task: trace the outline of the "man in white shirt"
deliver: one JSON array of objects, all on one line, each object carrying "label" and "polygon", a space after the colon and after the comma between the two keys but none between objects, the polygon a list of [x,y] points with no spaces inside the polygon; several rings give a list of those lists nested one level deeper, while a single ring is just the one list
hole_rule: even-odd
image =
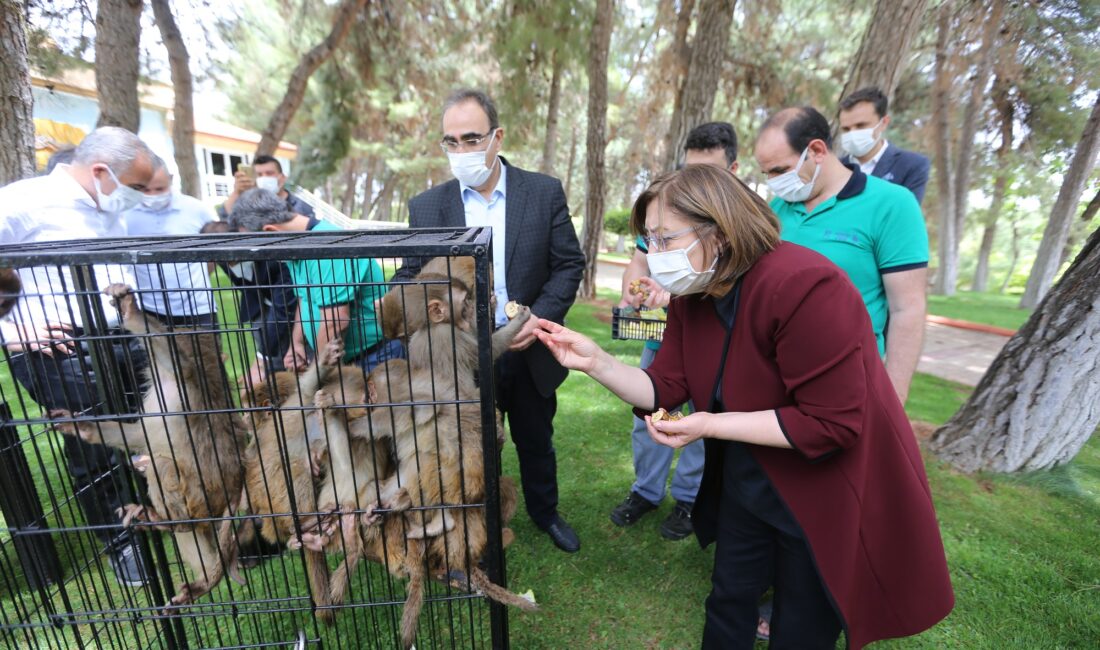
[{"label": "man in white shirt", "polygon": [[[137,265],[133,268],[136,287],[142,308],[162,321],[176,326],[191,327],[210,327],[215,324],[214,307],[207,265],[200,262]],[[141,204],[127,212],[125,218],[129,236],[197,235],[205,224],[217,220],[214,211],[196,198],[174,191],[172,187],[173,178],[162,159],[154,157],[154,175],[145,189]]]},{"label": "man in white shirt", "polygon": [[[59,165],[48,175],[19,181],[0,188],[0,244],[17,246],[37,242],[126,236],[123,213],[138,204],[153,174],[153,154],[137,136],[121,128],[103,127],[90,133],[76,149],[72,165]],[[0,322],[0,329],[12,374],[43,410],[62,409],[77,413],[106,411],[103,392],[97,383],[80,307],[80,301],[69,266],[18,268],[24,292],[9,320]],[[120,524],[114,509],[136,500],[118,467],[122,456],[103,446],[87,444],[74,436],[63,436],[64,449],[76,496],[88,525],[111,526]],[[146,573],[128,530],[106,527],[94,532],[107,547],[112,566],[120,582],[133,587],[144,583]],[[114,367],[123,380],[127,413],[136,413],[141,403],[137,378],[146,354],[133,338],[119,340],[110,347],[113,358],[100,360]],[[119,265],[96,265],[90,274],[100,290],[112,282],[130,282],[128,275]],[[100,296],[108,328],[117,327],[117,311],[105,296]]]}]

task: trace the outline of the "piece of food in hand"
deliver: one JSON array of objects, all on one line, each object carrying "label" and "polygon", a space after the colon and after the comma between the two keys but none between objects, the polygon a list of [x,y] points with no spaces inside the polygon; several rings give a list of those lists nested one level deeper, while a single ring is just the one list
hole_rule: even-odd
[{"label": "piece of food in hand", "polygon": [[664,421],[675,421],[683,418],[683,414],[679,412],[668,412],[665,408],[660,408],[658,411],[652,414],[651,419],[653,422]]},{"label": "piece of food in hand", "polygon": [[649,298],[650,292],[648,287],[639,279],[631,282],[627,289],[631,295],[640,295],[643,301]]},{"label": "piece of food in hand", "polygon": [[506,317],[509,319],[513,319],[519,314],[520,310],[520,304],[513,300],[506,303],[504,310]]}]

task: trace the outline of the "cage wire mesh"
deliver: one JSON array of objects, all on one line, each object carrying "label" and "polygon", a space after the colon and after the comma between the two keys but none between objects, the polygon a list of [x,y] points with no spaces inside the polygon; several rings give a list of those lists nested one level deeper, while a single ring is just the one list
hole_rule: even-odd
[{"label": "cage wire mesh", "polygon": [[[8,318],[19,327],[18,341],[7,340],[0,375],[0,646],[14,648],[97,648],[402,647],[414,637],[417,648],[507,648],[507,610],[482,594],[505,583],[503,547],[516,500],[514,481],[500,478],[500,443],[492,382],[489,231],[476,229],[255,234],[49,242],[0,249],[0,267],[16,269],[24,286]],[[437,259],[413,280],[389,281],[402,258]],[[295,312],[312,351],[295,359]],[[406,339],[410,359],[386,359],[405,350],[382,337],[383,329]],[[388,311],[377,301],[389,290],[398,309]],[[419,592],[424,604],[417,621],[415,604]]]}]

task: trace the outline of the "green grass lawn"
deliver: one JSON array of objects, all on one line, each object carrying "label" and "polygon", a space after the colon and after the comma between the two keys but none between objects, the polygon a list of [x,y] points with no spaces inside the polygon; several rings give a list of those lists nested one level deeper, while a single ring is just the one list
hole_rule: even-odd
[{"label": "green grass lawn", "polygon": [[1031,310],[1018,308],[1020,296],[1016,295],[1008,295],[960,291],[956,295],[951,297],[932,295],[928,296],[928,313],[944,317],[986,324],[1009,329],[1019,329],[1030,315]]},{"label": "green grass lawn", "polygon": [[[592,380],[573,372],[559,391],[556,424],[561,510],[582,537],[582,551],[571,556],[561,552],[519,512],[512,524],[517,541],[507,550],[509,586],[519,593],[531,588],[543,609],[538,613],[510,612],[511,646],[519,649],[600,648],[697,648],[700,638],[713,553],[690,540],[667,542],[658,535],[658,525],[671,508],[669,501],[632,528],[622,530],[609,522],[608,512],[625,496],[633,480],[629,409]],[[1095,437],[1072,464],[1054,471],[1015,477],[958,474],[930,457],[927,466],[959,603],[947,621],[918,637],[881,643],[879,647],[920,648],[1093,648],[1100,637],[1100,553],[1100,442]],[[183,620],[182,625],[193,646],[289,641],[300,627],[329,647],[396,647],[393,632],[404,596],[403,585],[376,567],[360,566],[353,598],[382,605],[343,613],[335,630],[322,629],[303,613],[278,613],[279,607],[300,606],[305,592],[300,556],[290,552],[246,572],[246,588],[224,581],[205,602],[274,599],[261,607],[266,613]],[[79,611],[150,605],[144,592],[117,587],[89,541],[71,533],[53,536],[66,541],[61,553],[70,579],[66,590]],[[486,647],[484,640],[470,641],[467,631],[487,629],[486,608],[462,599],[433,603],[421,621],[420,648]],[[908,409],[912,418],[939,424],[949,417],[967,396],[967,387],[920,374],[914,381]],[[41,613],[26,613],[40,601],[34,591],[16,591],[18,562],[9,539],[0,540],[0,609],[4,622],[26,617],[42,621]],[[570,326],[591,336],[624,361],[636,364],[642,344],[609,340],[608,303],[576,305],[570,314]],[[159,647],[157,624],[144,615],[144,623],[80,627],[85,635],[95,632],[106,647]],[[32,635],[0,635],[5,647],[75,647],[70,633],[39,627]],[[49,470],[36,476],[41,496],[51,489],[64,496],[63,466],[31,457],[32,468]],[[515,453],[509,442],[503,453],[505,474],[518,477]],[[235,340],[227,340],[231,360],[250,358]],[[37,436],[36,446],[57,445],[54,433]],[[80,523],[74,507],[64,515],[69,525]],[[15,388],[4,382],[5,396]],[[64,612],[58,597],[50,600]]]}]

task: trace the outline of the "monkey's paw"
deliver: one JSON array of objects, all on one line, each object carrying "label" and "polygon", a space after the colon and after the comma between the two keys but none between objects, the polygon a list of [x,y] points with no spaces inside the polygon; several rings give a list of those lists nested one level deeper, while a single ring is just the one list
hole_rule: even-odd
[{"label": "monkey's paw", "polygon": [[[81,437],[83,439],[88,440],[84,430],[75,422],[54,422],[54,428],[62,434]],[[52,420],[70,420],[74,417],[71,411],[60,409],[56,409],[48,412],[48,417]]]},{"label": "monkey's paw", "polygon": [[412,505],[412,501],[408,491],[405,487],[402,487],[397,490],[389,501],[385,506],[390,509],[396,511],[403,511],[409,509]]},{"label": "monkey's paw", "polygon": [[134,297],[130,286],[123,283],[113,283],[106,288],[104,293],[112,298],[111,302],[120,312],[124,316],[130,313],[134,305]]},{"label": "monkey's paw", "polygon": [[531,312],[530,307],[517,303],[516,302],[512,311],[516,314],[513,316],[509,316],[509,320],[517,323],[520,325],[524,324],[531,316]]},{"label": "monkey's paw", "polygon": [[333,395],[327,389],[319,389],[314,396],[314,406],[320,409],[326,409],[335,405],[336,401]]},{"label": "monkey's paw", "polygon": [[188,605],[193,603],[195,598],[195,593],[201,590],[191,583],[186,583],[181,586],[179,590],[170,600],[168,604],[162,612],[166,615],[171,615],[174,609]]},{"label": "monkey's paw", "polygon": [[345,347],[342,338],[334,338],[329,341],[321,352],[318,359],[318,363],[323,366],[331,367],[340,365],[343,359]]}]

